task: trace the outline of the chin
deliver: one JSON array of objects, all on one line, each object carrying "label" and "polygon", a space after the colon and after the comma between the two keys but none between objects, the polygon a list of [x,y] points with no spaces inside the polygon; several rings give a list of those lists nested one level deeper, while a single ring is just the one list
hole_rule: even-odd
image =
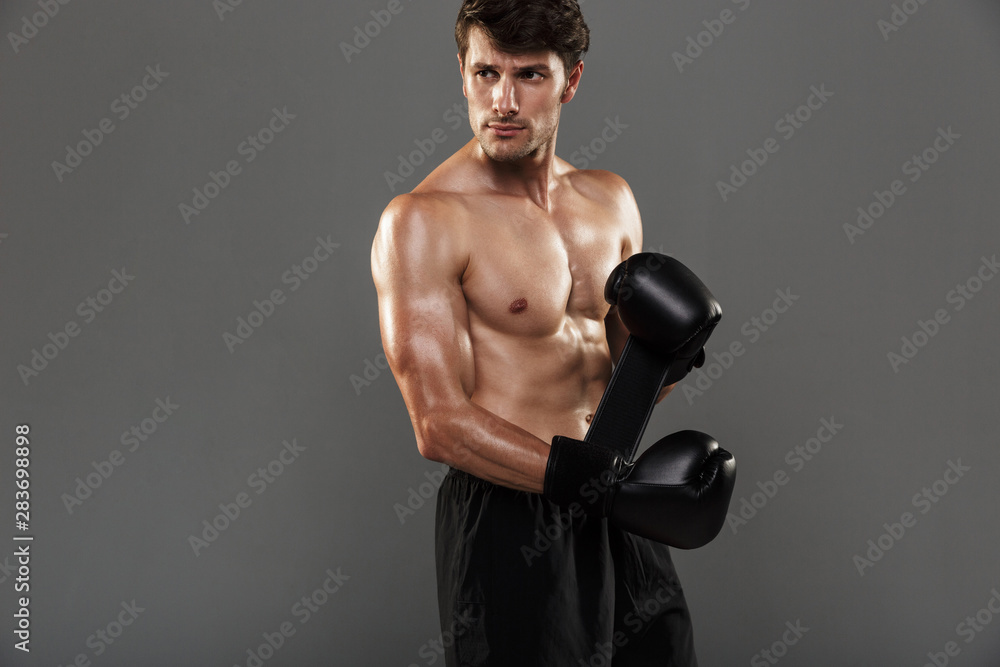
[{"label": "chin", "polygon": [[484,151],[488,157],[498,162],[514,162],[525,156],[518,152],[512,152],[508,150],[497,150],[489,149]]},{"label": "chin", "polygon": [[538,147],[530,145],[530,141],[519,145],[515,145],[501,139],[491,138],[486,142],[481,137],[479,142],[485,154],[496,162],[514,162],[530,156],[536,152]]}]

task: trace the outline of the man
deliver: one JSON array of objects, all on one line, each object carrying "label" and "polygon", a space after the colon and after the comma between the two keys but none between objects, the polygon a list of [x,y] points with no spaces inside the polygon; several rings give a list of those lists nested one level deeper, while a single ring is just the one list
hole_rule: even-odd
[{"label": "man", "polygon": [[459,63],[474,139],[448,158],[411,192],[393,199],[382,216],[371,254],[385,351],[409,411],[421,455],[451,467],[438,493],[436,538],[439,609],[448,665],[696,665],[689,614],[667,547],[621,531],[604,520],[569,514],[542,495],[552,439],[557,435],[583,439],[629,333],[604,299],[605,282],[617,264],[642,249],[642,230],[638,208],[626,181],[607,171],[579,170],[554,155],[561,108],[573,99],[581,80],[590,35],[576,0],[464,0],[456,26]]}]

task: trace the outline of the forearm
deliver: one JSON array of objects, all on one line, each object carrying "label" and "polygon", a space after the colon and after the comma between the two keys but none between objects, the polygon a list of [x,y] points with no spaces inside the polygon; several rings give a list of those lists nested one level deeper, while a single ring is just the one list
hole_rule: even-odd
[{"label": "forearm", "polygon": [[420,429],[421,449],[425,456],[496,484],[517,490],[542,493],[550,445],[520,427],[469,401],[459,409],[440,412],[436,416],[425,421],[424,427]]}]

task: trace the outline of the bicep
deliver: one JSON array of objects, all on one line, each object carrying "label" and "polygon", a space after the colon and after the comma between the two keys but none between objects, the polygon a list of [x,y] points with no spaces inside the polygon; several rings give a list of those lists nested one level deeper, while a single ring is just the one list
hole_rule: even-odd
[{"label": "bicep", "polygon": [[604,320],[607,340],[612,360],[616,365],[630,334],[618,315],[618,310],[615,305],[610,310]]},{"label": "bicep", "polygon": [[624,190],[622,197],[623,216],[625,220],[624,229],[624,235],[626,240],[622,260],[626,259],[634,254],[642,252],[643,234],[641,216],[638,205],[632,192],[628,185],[623,180]]},{"label": "bicep", "polygon": [[[637,203],[631,190],[626,181],[617,175],[612,175],[615,189],[615,203],[621,236],[621,247],[620,260],[624,261],[634,254],[641,252],[643,239],[641,218]],[[612,307],[605,318],[606,335],[612,360],[616,363],[630,334],[618,314],[617,307]]]},{"label": "bicep", "polygon": [[472,392],[473,371],[467,307],[461,285],[462,259],[455,239],[449,237],[444,226],[412,212],[387,212],[380,226],[372,251],[372,269],[379,297],[380,328],[385,352],[410,414],[419,442],[422,421],[433,412],[464,402]]},{"label": "bicep", "polygon": [[388,281],[380,293],[379,303],[380,327],[386,356],[409,407],[427,409],[434,403],[454,399],[467,392],[468,370],[471,353],[465,304],[459,288],[422,279],[400,278]]}]

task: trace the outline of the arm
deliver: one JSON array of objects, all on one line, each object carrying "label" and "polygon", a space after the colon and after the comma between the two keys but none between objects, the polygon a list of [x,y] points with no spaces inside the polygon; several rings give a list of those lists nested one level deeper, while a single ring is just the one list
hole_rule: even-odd
[{"label": "arm", "polygon": [[[617,181],[618,195],[618,206],[623,222],[623,235],[622,250],[620,259],[623,261],[637,252],[641,252],[643,233],[640,213],[634,196],[626,181],[608,172]],[[613,306],[605,318],[606,335],[612,360],[617,363],[629,335],[628,331],[619,316],[617,306]],[[675,387],[676,383],[663,388],[656,399],[656,403],[662,401]]]},{"label": "arm", "polygon": [[407,194],[393,201],[383,214],[372,250],[372,271],[379,298],[380,327],[385,352],[406,404],[421,455],[506,487],[533,492],[542,491],[550,444],[471,402],[475,379],[467,306],[460,281],[469,257],[462,231],[442,204]]}]

